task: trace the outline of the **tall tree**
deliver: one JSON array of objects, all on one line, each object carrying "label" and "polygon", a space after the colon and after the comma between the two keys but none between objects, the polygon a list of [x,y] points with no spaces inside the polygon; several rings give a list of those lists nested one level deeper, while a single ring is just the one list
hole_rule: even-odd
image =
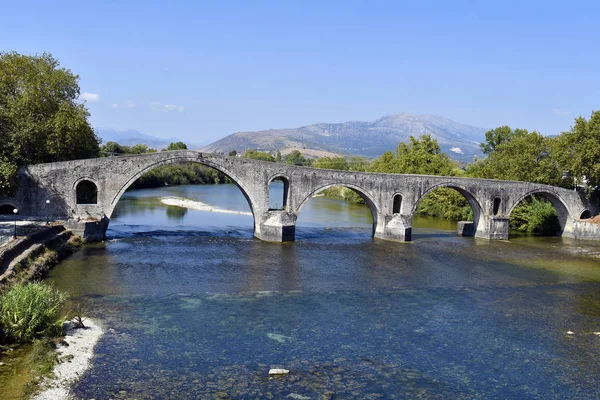
[{"label": "tall tree", "polygon": [[0,53],[0,190],[7,191],[14,188],[16,172],[19,166],[30,164],[96,157],[99,155],[99,139],[87,120],[89,113],[85,106],[78,101],[80,91],[78,83],[79,77],[66,68],[60,68],[59,62],[47,53],[37,56],[22,55],[15,52]]},{"label": "tall tree", "polygon": [[536,131],[530,132],[526,130],[519,129],[514,131],[509,140],[503,142],[497,145],[487,158],[477,163],[467,171],[472,176],[494,179],[526,181],[555,185],[563,184],[561,168],[552,153],[554,146],[552,138],[545,137]]},{"label": "tall tree", "polygon": [[170,143],[166,149],[167,151],[176,150],[186,150],[188,149],[186,144],[180,141],[178,142],[174,142]]},{"label": "tall tree", "polygon": [[481,149],[483,153],[488,155],[494,151],[497,147],[503,143],[510,141],[513,136],[523,130],[517,129],[514,131],[508,126],[501,126],[488,131],[485,134],[485,142],[480,144]]},{"label": "tall tree", "polygon": [[581,116],[575,119],[575,125],[568,131],[564,132],[556,138],[555,154],[560,164],[573,177],[575,185],[587,184],[587,187],[592,189],[600,186],[600,111],[593,111],[589,120]]},{"label": "tall tree", "polygon": [[451,160],[448,155],[442,152],[439,145],[436,140],[429,135],[422,135],[418,140],[411,136],[408,144],[402,142],[397,145],[396,150],[396,155],[390,152],[386,152],[378,159],[374,160],[371,169],[375,172],[402,173],[407,174],[454,175],[455,164]]}]

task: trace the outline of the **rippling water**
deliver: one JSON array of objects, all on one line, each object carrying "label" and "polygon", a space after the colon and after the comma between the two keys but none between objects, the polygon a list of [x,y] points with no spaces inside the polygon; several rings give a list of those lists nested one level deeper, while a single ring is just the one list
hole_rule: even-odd
[{"label": "rippling water", "polygon": [[[600,245],[557,238],[518,238],[501,242],[457,237],[453,223],[415,219],[414,241],[406,244],[372,240],[369,208],[323,197],[311,198],[299,216],[296,242],[282,244],[264,243],[252,237],[252,217],[187,210],[160,204],[160,196],[179,196],[238,211],[249,210],[241,193],[233,185],[172,187],[128,192],[119,204],[109,229],[108,243],[89,245],[61,264],[50,275],[57,286],[68,291],[109,329],[98,345],[92,367],[74,389],[80,398],[275,398],[310,399],[335,398],[599,398],[600,324]],[[269,368],[289,368],[289,376],[268,378]]]}]

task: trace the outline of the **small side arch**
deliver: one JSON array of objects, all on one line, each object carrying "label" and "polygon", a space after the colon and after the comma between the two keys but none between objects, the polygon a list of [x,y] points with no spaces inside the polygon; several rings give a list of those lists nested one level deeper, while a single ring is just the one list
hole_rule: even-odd
[{"label": "small side arch", "polygon": [[87,178],[83,178],[78,180],[75,184],[75,192],[76,204],[80,205],[93,204],[98,204],[98,185],[92,180]]},{"label": "small side arch", "polygon": [[519,197],[511,206],[508,211],[507,216],[509,217],[517,205],[526,198],[533,195],[537,195],[542,197],[550,202],[556,210],[561,230],[557,233],[562,234],[572,218],[570,211],[560,195],[547,189],[541,188],[532,190]]},{"label": "small side arch", "polygon": [[372,235],[375,235],[377,225],[380,212],[379,208],[377,204],[371,195],[366,191],[362,188],[352,184],[336,183],[332,183],[330,184],[322,185],[311,192],[301,201],[294,214],[299,215],[302,208],[307,202],[308,200],[316,194],[326,189],[333,187],[339,186],[348,188],[353,190],[357,193],[362,197],[369,208],[371,212],[373,223]]},{"label": "small side arch", "polygon": [[586,209],[580,214],[580,218],[579,219],[583,220],[592,218],[592,214],[591,211]]},{"label": "small side arch", "polygon": [[15,203],[6,202],[8,203],[4,203],[0,204],[0,215],[14,215],[14,209],[20,210],[21,209],[17,206],[13,205]]},{"label": "small side arch", "polygon": [[[289,196],[290,178],[285,174],[281,173],[277,173],[272,176],[268,179],[267,186],[269,189],[269,210],[287,210],[289,205],[288,202]],[[283,184],[283,191],[281,199],[273,198],[272,194],[274,194],[272,190],[272,185],[274,181],[281,181]]]},{"label": "small side arch", "polygon": [[395,193],[392,198],[392,214],[401,214],[402,208],[402,202],[403,198],[401,194],[399,193]]}]

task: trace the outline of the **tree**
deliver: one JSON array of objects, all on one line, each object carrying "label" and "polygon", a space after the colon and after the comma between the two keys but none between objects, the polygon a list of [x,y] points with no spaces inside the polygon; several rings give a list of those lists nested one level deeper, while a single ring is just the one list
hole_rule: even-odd
[{"label": "tree", "polygon": [[516,134],[523,130],[517,129],[514,131],[508,126],[503,126],[490,130],[485,133],[485,143],[480,143],[480,147],[484,154],[489,154],[493,152],[499,145],[508,141]]},{"label": "tree", "polygon": [[469,175],[483,178],[509,180],[526,181],[554,185],[562,184],[562,172],[556,159],[552,153],[554,146],[552,138],[545,137],[536,131],[530,133],[526,130],[519,129],[514,131],[509,140],[503,142],[496,146],[486,159],[476,164],[467,171]]},{"label": "tree", "polygon": [[295,165],[304,165],[309,164],[300,151],[296,150],[294,150],[288,154],[285,158],[285,162],[288,164]]},{"label": "tree", "polygon": [[343,157],[321,157],[313,162],[312,166],[316,168],[330,169],[341,170],[348,170],[349,166],[347,160]]},{"label": "tree", "polygon": [[454,174],[455,165],[446,154],[442,152],[436,140],[432,139],[430,135],[422,135],[418,140],[411,136],[408,144],[401,142],[396,146],[396,155],[390,152],[386,152],[378,159],[374,160],[371,169],[374,172],[401,173],[406,174],[417,174],[440,175],[450,176]]},{"label": "tree", "polygon": [[247,158],[265,161],[275,162],[275,159],[271,154],[254,150],[247,150],[242,156],[242,158]]},{"label": "tree", "polygon": [[186,150],[188,149],[186,144],[180,141],[178,142],[174,142],[170,143],[166,149],[167,151],[176,150]]},{"label": "tree", "polygon": [[233,150],[229,152],[228,155],[228,156],[232,157],[236,157],[237,155],[237,151],[235,150]]},{"label": "tree", "polygon": [[101,152],[105,155],[121,154],[125,153],[124,149],[123,148],[119,143],[113,141],[109,141],[102,145],[101,148]]},{"label": "tree", "polygon": [[575,125],[568,131],[564,132],[556,138],[555,147],[554,148],[558,162],[564,170],[569,172],[573,178],[575,186],[587,183],[588,187],[592,189],[600,186],[600,111],[593,111],[589,121],[581,116],[575,119]]},{"label": "tree", "polygon": [[99,139],[87,120],[89,113],[84,104],[78,102],[80,90],[78,83],[79,77],[66,68],[60,68],[59,62],[47,53],[37,56],[25,56],[12,51],[0,55],[0,190],[7,191],[14,189],[16,172],[19,166],[38,163],[97,157],[99,153]]},{"label": "tree", "polygon": [[282,162],[282,156],[280,151],[277,151],[275,159],[276,162]]}]

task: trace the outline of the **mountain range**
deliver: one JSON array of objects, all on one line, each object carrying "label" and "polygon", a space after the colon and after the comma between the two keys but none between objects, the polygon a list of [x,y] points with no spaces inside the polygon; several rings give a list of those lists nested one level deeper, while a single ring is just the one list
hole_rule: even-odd
[{"label": "mountain range", "polygon": [[486,129],[463,124],[441,117],[427,114],[417,115],[406,113],[399,113],[380,118],[372,122],[354,121],[339,123],[318,123],[297,128],[240,132],[232,134],[203,147],[178,138],[159,138],[133,130],[120,131],[108,128],[98,128],[97,131],[103,142],[112,141],[129,146],[140,143],[159,150],[165,148],[172,142],[184,141],[190,149],[199,149],[205,152],[218,152],[226,154],[235,149],[239,154],[251,149],[273,153],[279,151],[285,155],[296,149],[306,156],[315,157],[345,155],[353,155],[371,158],[378,157],[386,151],[394,151],[398,142],[407,142],[410,136],[418,137],[423,134],[429,134],[437,140],[442,150],[455,160],[471,162],[474,156],[482,156],[479,143],[483,141]]},{"label": "mountain range", "polygon": [[463,124],[441,117],[427,114],[417,115],[406,113],[399,113],[381,118],[371,122],[353,121],[338,123],[319,123],[291,129],[272,129],[261,131],[235,133],[201,148],[200,151],[228,153],[234,149],[239,153],[249,149],[270,152],[281,151],[283,155],[297,149],[307,156],[318,156],[339,154],[344,155],[356,155],[370,158],[379,156],[386,151],[394,151],[398,142],[406,142],[410,136],[418,137],[423,134],[429,134],[437,140],[442,150],[454,159],[462,161],[471,161],[475,155],[482,156],[479,144],[483,140],[486,129]]},{"label": "mountain range", "polygon": [[186,142],[188,148],[192,149],[200,147],[200,145],[191,143],[174,137],[168,138],[160,138],[142,133],[136,130],[128,129],[130,130],[119,130],[101,127],[96,129],[97,134],[102,140],[102,144],[112,141],[127,146],[131,146],[137,144],[144,144],[151,148],[161,150],[167,147],[171,143],[181,141]]}]

